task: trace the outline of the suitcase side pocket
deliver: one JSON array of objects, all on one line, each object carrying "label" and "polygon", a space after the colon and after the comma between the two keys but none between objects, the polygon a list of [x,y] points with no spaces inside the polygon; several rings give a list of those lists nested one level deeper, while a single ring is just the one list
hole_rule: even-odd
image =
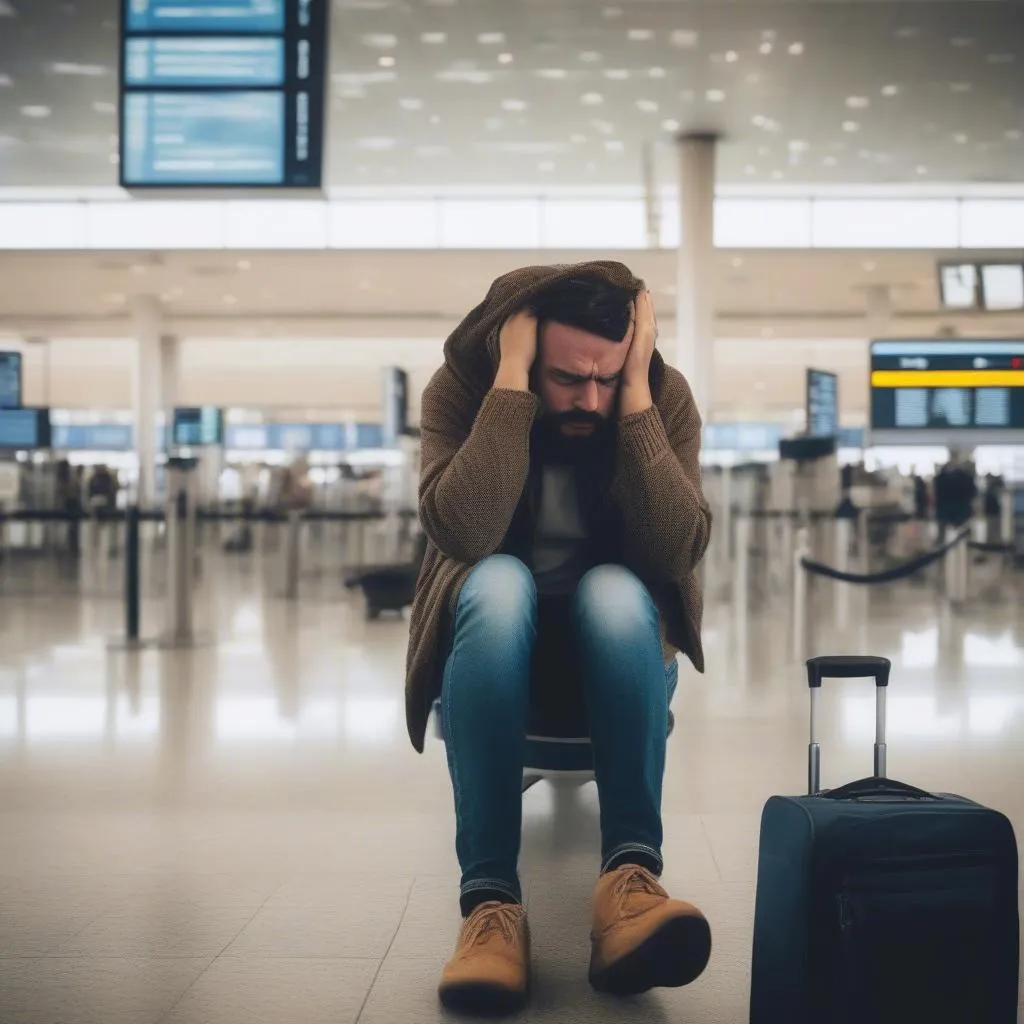
[{"label": "suitcase side pocket", "polygon": [[993,1000],[999,988],[1002,957],[1001,899],[1004,893],[1002,865],[987,854],[965,854],[928,859],[910,858],[873,864],[842,879],[835,898],[837,938],[832,997],[838,997],[831,1019],[859,1024],[895,1024],[916,1019],[934,1024],[969,1024],[995,1022]]}]

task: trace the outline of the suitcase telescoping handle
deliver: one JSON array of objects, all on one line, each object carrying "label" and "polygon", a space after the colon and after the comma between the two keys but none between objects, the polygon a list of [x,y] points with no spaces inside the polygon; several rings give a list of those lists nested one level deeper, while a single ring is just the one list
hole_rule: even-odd
[{"label": "suitcase telescoping handle", "polygon": [[876,731],[874,749],[874,777],[886,778],[886,696],[892,662],[885,658],[866,656],[820,656],[807,660],[808,683],[810,690],[810,734],[808,776],[808,791],[811,796],[820,793],[820,749],[817,724],[818,707],[821,685],[825,679],[848,678],[873,678],[876,685]]}]

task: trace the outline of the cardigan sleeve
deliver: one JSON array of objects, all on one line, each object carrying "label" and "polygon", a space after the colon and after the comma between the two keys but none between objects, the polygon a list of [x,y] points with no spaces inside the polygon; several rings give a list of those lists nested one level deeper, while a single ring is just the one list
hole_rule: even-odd
[{"label": "cardigan sleeve", "polygon": [[526,483],[530,461],[530,433],[540,402],[533,393],[491,388],[473,416],[472,405],[454,375],[444,366],[425,389],[421,409],[421,476],[419,494],[420,516],[425,532],[440,551],[458,561],[472,565],[498,550],[505,538]]},{"label": "cardigan sleeve", "polygon": [[688,385],[678,371],[669,370],[664,394],[658,404],[622,419],[619,432],[618,468],[611,492],[624,520],[627,557],[650,579],[681,581],[692,573],[709,546],[712,516],[702,491],[699,458],[702,422]]}]

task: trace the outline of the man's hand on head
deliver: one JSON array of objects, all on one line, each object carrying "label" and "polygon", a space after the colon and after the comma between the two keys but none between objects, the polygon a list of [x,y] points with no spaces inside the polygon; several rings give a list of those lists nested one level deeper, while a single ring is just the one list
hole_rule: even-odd
[{"label": "man's hand on head", "polygon": [[530,311],[520,311],[509,318],[502,327],[499,338],[500,354],[500,363],[493,387],[503,389],[529,391],[529,376],[537,354],[538,342],[538,321]]},{"label": "man's hand on head", "polygon": [[623,372],[621,389],[620,412],[621,417],[645,411],[652,403],[649,380],[650,367],[658,332],[651,293],[645,289],[633,303],[633,322],[625,343],[629,343],[629,350]]}]

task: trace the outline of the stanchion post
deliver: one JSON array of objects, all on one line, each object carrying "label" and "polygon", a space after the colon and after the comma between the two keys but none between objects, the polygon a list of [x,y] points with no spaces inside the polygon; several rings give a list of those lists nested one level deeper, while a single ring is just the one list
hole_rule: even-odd
[{"label": "stanchion post", "polygon": [[808,583],[807,574],[802,565],[803,560],[809,556],[809,543],[807,526],[801,526],[796,532],[792,563],[793,636],[793,656],[798,659],[804,658],[807,636],[808,594]]},{"label": "stanchion post", "polygon": [[[852,537],[852,521],[847,517],[840,516],[834,520],[835,569],[847,574],[850,570],[850,552]],[[840,628],[844,627],[849,618],[850,596],[849,585],[836,580],[834,588],[835,596],[835,609],[837,624]]]},{"label": "stanchion post", "polygon": [[1002,490],[1000,497],[1000,541],[1005,545],[1014,546],[1015,540],[1014,522],[1015,518],[1015,495],[1012,489],[1007,487]]},{"label": "stanchion post", "polygon": [[129,505],[126,511],[125,566],[125,591],[126,639],[130,642],[138,642],[140,627],[140,527],[139,510],[137,505]]},{"label": "stanchion post", "polygon": [[869,512],[864,508],[859,511],[857,522],[857,545],[861,572],[866,575],[871,573],[870,530]]},{"label": "stanchion post", "polygon": [[736,550],[733,567],[732,600],[735,605],[742,602],[745,608],[750,592],[749,561],[751,536],[751,517],[741,514],[736,516],[734,521]]},{"label": "stanchion post", "polygon": [[173,643],[189,643],[193,640],[192,596],[195,567],[195,510],[190,487],[191,472],[194,468],[194,461],[181,459],[168,460],[167,550],[168,566],[168,639]]},{"label": "stanchion post", "polygon": [[284,562],[284,597],[293,600],[298,598],[300,571],[300,547],[302,516],[301,512],[297,510],[290,510],[285,525],[285,541],[282,547]]}]

